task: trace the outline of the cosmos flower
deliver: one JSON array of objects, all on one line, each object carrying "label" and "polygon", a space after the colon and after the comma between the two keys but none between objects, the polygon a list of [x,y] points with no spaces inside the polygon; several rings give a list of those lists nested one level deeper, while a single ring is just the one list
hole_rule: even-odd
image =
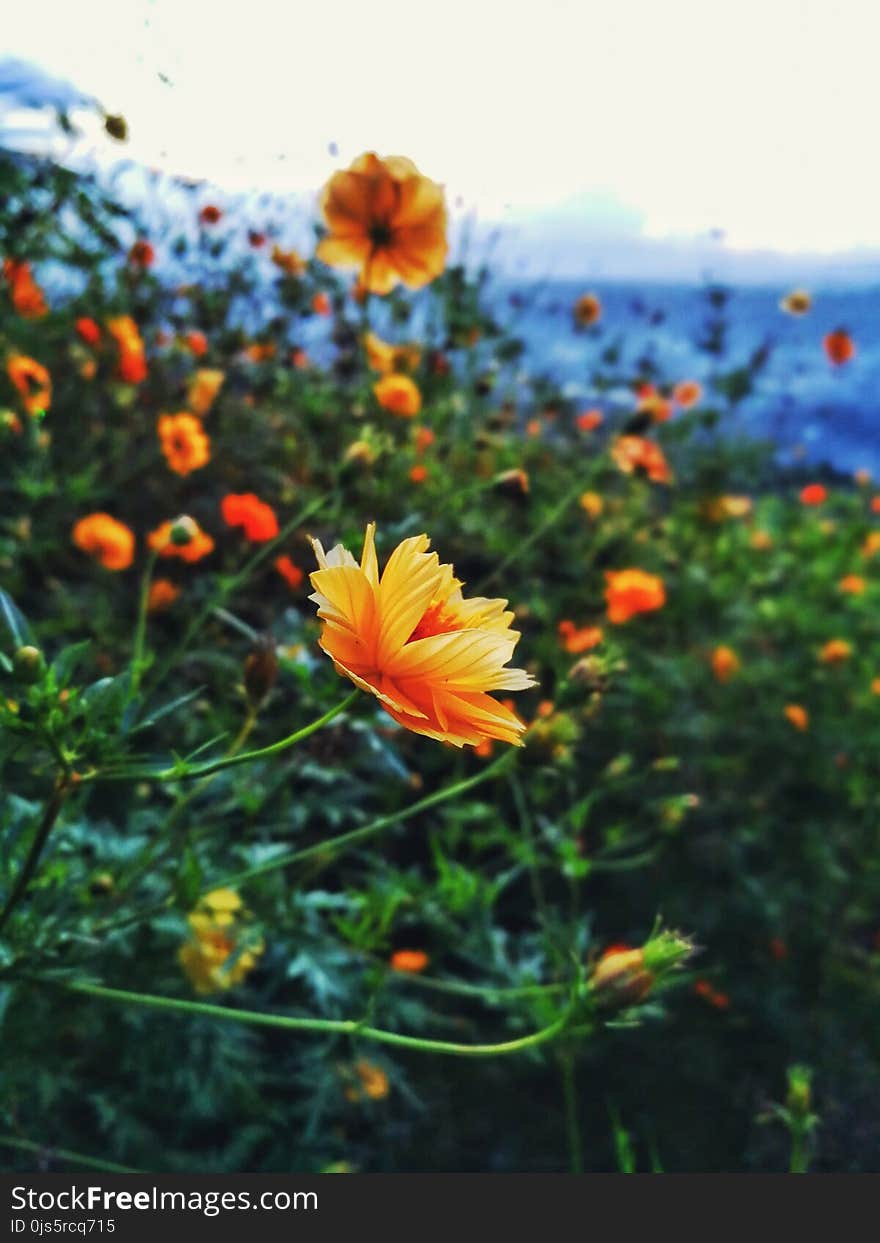
[{"label": "cosmos flower", "polygon": [[602,305],[598,296],[593,293],[585,293],[576,300],[572,309],[573,318],[576,326],[580,328],[590,327],[598,322],[602,314]]},{"label": "cosmos flower", "polygon": [[375,548],[375,523],[367,527],[360,565],[341,544],[326,553],[319,541],[312,541],[320,569],[310,575],[322,628],[320,644],[340,672],[373,696],[398,723],[415,732],[460,746],[491,738],[518,744],[525,726],[514,713],[489,695],[492,690],[524,690],[535,683],[523,670],[506,668],[520,635],[509,628],[514,614],[505,610],[506,601],[479,598],[465,600],[451,566],[441,564],[425,534],[405,539],[392,553],[380,578]]},{"label": "cosmos flower", "polygon": [[6,368],[9,379],[20,395],[25,409],[29,415],[33,416],[42,411],[50,409],[52,392],[51,378],[47,369],[31,357],[14,353],[8,358]]},{"label": "cosmos flower", "polygon": [[651,481],[659,483],[669,483],[672,478],[672,473],[661,448],[653,441],[638,436],[624,435],[617,438],[611,446],[611,457],[618,469],[629,474],[641,472]]},{"label": "cosmos flower", "polygon": [[785,706],[783,711],[786,718],[794,728],[800,732],[805,732],[809,726],[809,715],[806,709],[802,705],[796,704],[790,704]]},{"label": "cosmos flower", "polygon": [[421,396],[419,388],[409,376],[398,374],[389,374],[382,377],[373,387],[374,394],[380,406],[392,413],[401,417],[414,417],[421,411]]},{"label": "cosmos flower", "polygon": [[812,306],[812,299],[810,294],[802,289],[796,289],[791,291],[780,300],[779,306],[785,313],[795,316],[801,316],[809,312]]},{"label": "cosmos flower", "polygon": [[165,414],[159,416],[157,428],[161,449],[170,469],[175,473],[184,476],[206,465],[210,460],[210,439],[204,431],[201,421],[195,416],[187,412],[175,414]]},{"label": "cosmos flower", "polygon": [[630,568],[619,571],[605,571],[606,584],[605,597],[607,605],[609,621],[615,624],[625,623],[637,614],[657,610],[666,604],[666,595],[663,581],[659,577],[636,568]]},{"label": "cosmos flower", "polygon": [[718,682],[725,684],[740,670],[740,661],[735,651],[728,646],[720,645],[713,650],[710,661],[713,674]]},{"label": "cosmos flower", "polygon": [[376,294],[387,294],[400,282],[411,288],[421,288],[443,272],[447,253],[446,212],[442,187],[420,174],[411,160],[397,156],[382,158],[369,151],[355,160],[348,170],[335,173],[323,192],[321,207],[329,233],[317,246],[317,257],[331,266],[358,270],[360,287]]},{"label": "cosmos flower", "polygon": [[266,542],[278,536],[279,528],[276,514],[272,508],[252,493],[244,494],[227,494],[221,502],[221,511],[225,522],[231,527],[240,526],[248,540],[255,543]]},{"label": "cosmos flower", "polygon": [[146,379],[147,370],[144,345],[135,321],[129,316],[118,316],[107,321],[107,330],[118,346],[117,377],[128,383],[135,384],[141,383]]},{"label": "cosmos flower", "polygon": [[92,557],[108,570],[119,571],[127,569],[133,563],[135,547],[135,536],[128,527],[104,512],[95,512],[79,520],[73,528],[71,536],[74,545]]},{"label": "cosmos flower", "polygon": [[33,278],[30,263],[8,259],[3,262],[3,275],[9,285],[11,298],[15,311],[24,319],[38,319],[47,315],[49,309],[43,291]]},{"label": "cosmos flower", "polygon": [[419,973],[425,970],[429,963],[428,955],[423,951],[419,950],[401,949],[393,953],[390,958],[389,963],[392,970],[405,973]]},{"label": "cosmos flower", "polygon": [[188,563],[195,563],[211,553],[214,548],[214,541],[211,536],[204,532],[196,521],[186,514],[176,519],[164,522],[149,535],[147,540],[149,548],[163,558],[178,558]]},{"label": "cosmos flower", "polygon": [[204,418],[209,412],[225,380],[225,372],[218,369],[201,368],[195,371],[189,380],[187,388],[187,405],[189,410],[200,418]]},{"label": "cosmos flower", "polygon": [[828,334],[823,339],[823,347],[830,362],[836,366],[842,366],[851,360],[857,351],[851,336],[845,329],[839,328]]}]

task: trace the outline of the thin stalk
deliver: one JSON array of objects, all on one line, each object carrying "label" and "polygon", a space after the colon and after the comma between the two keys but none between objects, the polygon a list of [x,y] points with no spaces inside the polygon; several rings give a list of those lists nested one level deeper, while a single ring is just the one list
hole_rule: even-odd
[{"label": "thin stalk", "polygon": [[262,748],[233,755],[229,754],[207,763],[191,765],[182,762],[165,769],[152,769],[108,771],[97,770],[84,776],[82,781],[123,781],[132,782],[140,780],[163,782],[189,780],[206,777],[230,767],[266,758],[281,753],[309,737],[351,706],[360,693],[357,689],[317,719],[294,733]]},{"label": "thin stalk", "polygon": [[45,808],[27,856],[13,888],[0,914],[0,933],[3,930],[9,918],[25,893],[36,869],[49,836],[71,787],[68,775],[59,777]]},{"label": "thin stalk", "polygon": [[582,1144],[577,1105],[578,1101],[574,1071],[574,1062],[571,1053],[566,1053],[560,1059],[567,1136],[569,1152],[570,1172],[578,1175],[583,1172]]},{"label": "thin stalk", "polygon": [[59,1159],[68,1163],[108,1173],[125,1174],[138,1174],[144,1171],[85,1155],[77,1152],[10,1136],[0,1136],[0,1146]]},{"label": "thin stalk", "polygon": [[151,551],[149,555],[142,579],[131,666],[131,680],[128,699],[135,698],[143,671],[145,637],[151,582],[158,555],[157,551]]},{"label": "thin stalk", "polygon": [[276,1015],[253,1011],[235,1009],[202,1002],[195,1002],[110,988],[81,981],[50,981],[69,991],[112,1002],[241,1023],[250,1026],[266,1027],[290,1031],[343,1035],[421,1052],[467,1057],[499,1056],[521,1052],[548,1042],[561,1033],[567,1026],[573,1010],[572,1003],[551,1024],[527,1035],[513,1040],[491,1044],[466,1044],[403,1035],[370,1026],[355,1020],[330,1020]]}]

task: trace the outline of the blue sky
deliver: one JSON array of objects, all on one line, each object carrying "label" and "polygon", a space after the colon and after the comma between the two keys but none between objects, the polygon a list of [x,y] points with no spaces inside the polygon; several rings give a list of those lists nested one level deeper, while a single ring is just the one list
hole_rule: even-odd
[{"label": "blue sky", "polygon": [[255,188],[310,194],[338,164],[366,149],[410,155],[427,174],[446,184],[451,200],[527,240],[539,228],[549,252],[592,235],[591,264],[613,254],[618,243],[635,240],[642,255],[676,251],[685,239],[700,251],[733,257],[769,250],[779,255],[835,255],[860,248],[880,249],[880,183],[873,154],[880,11],[874,0],[844,0],[836,5],[805,0],[540,0],[449,0],[432,5],[414,0],[336,0],[335,5],[257,0],[234,6],[189,0],[35,0],[17,9],[7,47],[124,113],[132,124],[129,155],[149,165],[213,181],[232,190]]}]

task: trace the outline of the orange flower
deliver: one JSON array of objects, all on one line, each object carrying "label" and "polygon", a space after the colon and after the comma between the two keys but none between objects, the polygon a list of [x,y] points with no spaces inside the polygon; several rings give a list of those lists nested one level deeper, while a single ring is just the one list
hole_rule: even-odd
[{"label": "orange flower", "polygon": [[28,356],[14,354],[7,359],[7,374],[13,385],[22,397],[22,402],[27,413],[32,416],[49,409],[51,402],[52,390],[50,374],[46,368]]},{"label": "orange flower", "polygon": [[195,520],[185,515],[171,521],[164,522],[148,536],[148,546],[161,557],[166,558],[177,557],[188,563],[195,563],[211,553],[214,548],[214,542],[210,535],[206,534]]},{"label": "orange flower", "polygon": [[602,312],[602,305],[598,296],[592,293],[585,293],[577,299],[573,307],[572,312],[576,326],[581,328],[590,327],[600,320]]},{"label": "orange flower", "polygon": [[636,391],[638,402],[637,408],[640,413],[647,414],[653,422],[658,423],[666,422],[672,417],[673,409],[671,401],[660,393],[653,384],[647,383],[639,386]]},{"label": "orange flower", "polygon": [[255,342],[247,346],[245,352],[246,356],[249,360],[257,363],[270,360],[274,358],[276,353],[276,348],[274,342],[265,342],[263,343]]},{"label": "orange flower", "polygon": [[129,316],[118,316],[107,321],[107,330],[116,342],[119,352],[116,375],[124,381],[133,384],[139,384],[146,379],[147,371],[143,341],[134,320]]},{"label": "orange flower", "polygon": [[540,418],[533,418],[528,421],[525,428],[527,436],[531,438],[537,438],[541,436],[543,428],[543,424]]},{"label": "orange flower", "polygon": [[373,391],[380,406],[394,414],[403,417],[414,417],[421,411],[421,395],[417,385],[409,376],[398,374],[390,374],[382,377],[373,387]]},{"label": "orange flower", "polygon": [[820,650],[819,655],[820,662],[826,664],[840,664],[849,659],[852,654],[852,645],[844,639],[831,639],[824,644]]},{"label": "orange flower", "polygon": [[596,626],[577,628],[572,621],[566,619],[558,623],[558,632],[564,649],[569,653],[578,654],[596,647],[603,639],[603,632],[601,628]]},{"label": "orange flower", "polygon": [[150,243],[144,240],[138,240],[132,246],[128,255],[128,260],[132,265],[147,268],[153,264],[155,257],[154,249]]},{"label": "orange flower", "polygon": [[42,290],[33,278],[29,262],[6,259],[3,264],[3,275],[9,284],[13,307],[19,315],[26,319],[36,319],[44,317],[49,309]]},{"label": "orange flower", "polygon": [[861,595],[865,590],[866,586],[866,582],[864,578],[858,575],[851,574],[843,577],[840,581],[838,585],[839,590],[846,594]]},{"label": "orange flower", "polygon": [[880,677],[872,679],[870,686],[871,693],[875,695],[880,695]]},{"label": "orange flower", "polygon": [[218,223],[222,217],[223,213],[216,205],[208,204],[203,207],[199,214],[199,219],[202,224],[212,225]]},{"label": "orange flower", "polygon": [[607,603],[609,620],[614,624],[622,624],[637,614],[660,609],[666,602],[666,595],[663,581],[659,577],[635,568],[605,572],[606,583],[605,598]]},{"label": "orange flower", "polygon": [[721,683],[727,683],[738,671],[740,667],[740,661],[734,650],[727,646],[722,645],[715,648],[711,656],[711,665],[714,676]]},{"label": "orange flower", "polygon": [[872,512],[876,514],[880,512],[880,496],[873,496],[870,503],[870,508]]},{"label": "orange flower", "polygon": [[812,301],[810,294],[806,291],[801,289],[795,289],[782,298],[779,305],[784,312],[796,316],[804,315],[811,309]]},{"label": "orange flower", "polygon": [[198,369],[190,378],[187,389],[187,403],[190,410],[201,419],[208,414],[225,380],[225,374],[222,370],[214,369]]},{"label": "orange flower", "polygon": [[319,243],[316,256],[331,266],[358,269],[360,285],[374,294],[388,294],[400,281],[411,288],[421,288],[443,272],[448,247],[446,237],[446,210],[441,187],[420,174],[414,163],[403,157],[380,158],[372,151],[357,158],[348,170],[335,173],[323,192],[321,207],[330,234]]},{"label": "orange flower", "polygon": [[368,364],[372,370],[384,375],[393,372],[411,372],[417,368],[421,359],[421,352],[417,345],[392,345],[371,332],[366,334],[364,341]]},{"label": "orange flower", "polygon": [[873,531],[868,534],[861,548],[861,554],[865,557],[871,557],[880,551],[880,531]]},{"label": "orange flower", "polygon": [[91,346],[96,346],[100,343],[101,337],[101,332],[97,323],[89,317],[80,317],[75,322],[75,329],[77,333],[84,342]]},{"label": "orange flower", "polygon": [[597,409],[592,409],[581,412],[577,415],[575,421],[578,430],[586,432],[595,430],[602,424],[604,417],[601,411]]},{"label": "orange flower", "polygon": [[304,572],[293,562],[289,556],[284,555],[275,559],[274,563],[274,567],[283,578],[291,589],[295,590],[301,585],[304,578]]},{"label": "orange flower", "polygon": [[659,483],[670,483],[672,474],[661,448],[653,441],[635,436],[625,435],[617,438],[611,446],[611,455],[614,462],[621,471],[628,474],[638,471],[643,472],[651,481]]},{"label": "orange flower", "polygon": [[372,1100],[379,1100],[388,1096],[390,1089],[389,1081],[386,1073],[379,1067],[365,1060],[361,1060],[354,1064],[354,1070],[358,1080],[358,1086],[351,1085],[346,1090],[345,1094],[347,1099],[351,1101],[358,1101],[365,1097]]},{"label": "orange flower", "polygon": [[190,330],[185,337],[185,344],[192,354],[196,357],[201,357],[208,351],[208,343],[207,338],[204,333],[198,330]]},{"label": "orange flower", "polygon": [[827,500],[828,494],[827,489],[824,485],[816,483],[807,485],[802,489],[799,495],[801,503],[808,506],[817,506],[823,503]]},{"label": "orange flower", "polygon": [[416,484],[422,484],[428,477],[428,468],[423,464],[419,463],[412,466],[409,472],[410,481]]},{"label": "orange flower", "polygon": [[421,453],[435,443],[435,434],[430,428],[424,427],[420,427],[415,430],[414,437],[416,452]]},{"label": "orange flower", "polygon": [[525,723],[487,693],[493,690],[523,690],[535,684],[523,670],[505,668],[520,636],[509,628],[514,614],[505,610],[506,600],[464,599],[451,566],[441,564],[426,535],[407,538],[393,552],[380,579],[374,543],[375,523],[367,527],[360,566],[349,552],[339,544],[326,555],[319,541],[312,541],[320,568],[310,576],[323,626],[320,645],[333,660],[337,671],[374,696],[398,723],[413,731],[457,746],[476,744],[486,737],[519,744]]},{"label": "orange flower", "polygon": [[252,493],[245,494],[227,494],[221,502],[221,509],[224,520],[230,527],[241,526],[248,540],[252,542],[266,542],[276,537],[279,531],[278,521],[274,510]]},{"label": "orange flower", "polygon": [[210,441],[198,417],[186,412],[172,415],[160,415],[157,427],[161,449],[170,469],[181,476],[185,476],[202,467],[210,461]]},{"label": "orange flower", "polygon": [[317,292],[312,299],[312,310],[317,314],[323,316],[327,316],[331,314],[331,303],[326,293],[322,292]]},{"label": "orange flower", "polygon": [[419,973],[425,970],[429,963],[429,957],[424,951],[403,949],[392,953],[389,963],[392,970],[408,973]]},{"label": "orange flower", "polygon": [[170,580],[165,578],[157,578],[152,583],[149,590],[147,608],[149,613],[156,613],[169,609],[181,594],[181,588]]},{"label": "orange flower", "polygon": [[773,539],[769,532],[759,528],[754,530],[750,538],[750,543],[753,548],[757,550],[769,550],[773,545]]},{"label": "orange flower", "polygon": [[303,275],[307,267],[306,260],[295,250],[285,251],[275,244],[272,249],[271,258],[272,262],[287,275],[297,277]]},{"label": "orange flower", "polygon": [[530,489],[530,481],[528,473],[520,468],[515,468],[503,471],[494,476],[493,483],[501,492],[522,498],[528,496]]},{"label": "orange flower", "polygon": [[603,511],[604,507],[604,503],[602,497],[596,492],[588,491],[581,494],[579,501],[580,505],[592,520],[599,517]]},{"label": "orange flower", "polygon": [[133,563],[135,547],[135,536],[129,528],[104,512],[95,512],[81,519],[74,526],[71,537],[74,545],[94,558],[107,570],[120,571],[127,569]]},{"label": "orange flower", "polygon": [[844,365],[854,357],[856,350],[853,340],[846,330],[840,328],[824,336],[823,347],[830,362],[836,366]]},{"label": "orange flower", "polygon": [[687,409],[699,403],[703,394],[702,386],[695,380],[686,380],[677,384],[673,391],[673,400],[680,408]]},{"label": "orange flower", "polygon": [[590,989],[600,1004],[613,1003],[620,1006],[633,1005],[644,999],[653,986],[654,978],[645,965],[643,948],[630,948],[624,944],[610,946],[603,951],[592,973],[590,980]]},{"label": "orange flower", "polygon": [[784,715],[793,727],[800,732],[805,732],[809,726],[809,715],[806,709],[802,706],[798,704],[790,704],[785,706],[784,711]]}]

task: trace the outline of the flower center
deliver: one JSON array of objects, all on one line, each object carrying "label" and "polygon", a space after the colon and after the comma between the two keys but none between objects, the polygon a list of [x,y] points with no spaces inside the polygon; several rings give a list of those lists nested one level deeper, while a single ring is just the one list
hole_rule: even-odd
[{"label": "flower center", "polygon": [[386,223],[377,223],[372,224],[369,235],[373,248],[376,250],[382,249],[390,245],[393,235],[390,226]]},{"label": "flower center", "polygon": [[433,600],[406,642],[411,642],[434,635],[454,632],[462,629],[460,621],[452,612],[446,610],[444,600],[439,601]]}]

